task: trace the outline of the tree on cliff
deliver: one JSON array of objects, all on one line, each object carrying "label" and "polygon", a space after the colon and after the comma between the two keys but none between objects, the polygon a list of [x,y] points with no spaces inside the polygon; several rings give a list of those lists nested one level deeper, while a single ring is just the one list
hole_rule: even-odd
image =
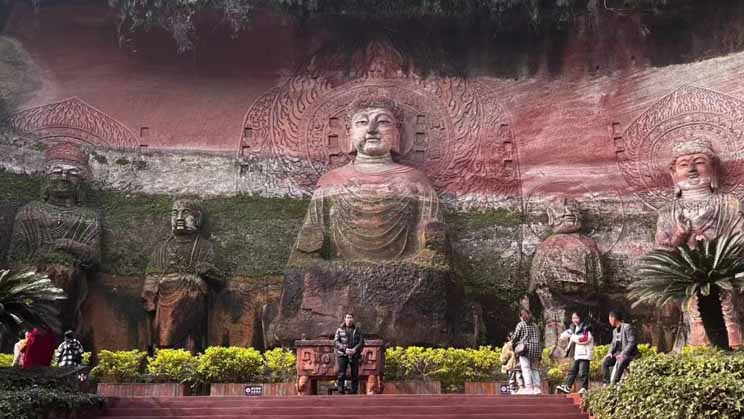
[{"label": "tree on cliff", "polygon": [[58,316],[57,302],[67,298],[62,289],[56,287],[46,275],[30,272],[12,274],[9,270],[0,270],[0,342],[4,337],[17,335],[21,330],[36,327],[47,327],[58,333],[61,326]]},{"label": "tree on cliff", "polygon": [[698,242],[696,250],[684,245],[671,250],[665,249],[655,249],[639,259],[635,273],[638,280],[629,285],[629,298],[635,300],[633,307],[645,303],[660,307],[670,304],[678,304],[685,308],[696,303],[708,338],[712,345],[728,349],[728,338],[723,315],[721,298],[724,293],[731,292],[736,293],[744,291],[744,235],[738,233],[721,235],[718,239]]}]

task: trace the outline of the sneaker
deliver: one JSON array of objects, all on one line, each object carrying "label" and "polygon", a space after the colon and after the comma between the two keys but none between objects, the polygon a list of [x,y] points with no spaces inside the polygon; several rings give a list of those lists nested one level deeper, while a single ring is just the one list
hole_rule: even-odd
[{"label": "sneaker", "polygon": [[533,390],[532,389],[522,388],[515,393],[517,395],[529,395],[533,394]]},{"label": "sneaker", "polygon": [[542,390],[539,388],[534,388],[532,392],[532,394],[536,395],[540,395],[542,394]]},{"label": "sneaker", "polygon": [[571,392],[569,388],[567,386],[563,385],[560,385],[556,387],[556,391],[563,394],[568,394]]},{"label": "sneaker", "polygon": [[584,395],[588,392],[587,391],[585,388],[581,388],[578,393],[583,396]]}]

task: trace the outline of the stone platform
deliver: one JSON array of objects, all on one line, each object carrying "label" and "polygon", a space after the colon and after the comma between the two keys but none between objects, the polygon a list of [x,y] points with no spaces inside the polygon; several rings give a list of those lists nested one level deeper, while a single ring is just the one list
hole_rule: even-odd
[{"label": "stone platform", "polygon": [[449,395],[401,395],[285,397],[230,397],[224,398],[196,397],[162,398],[110,398],[108,406],[101,417],[113,419],[136,418],[199,419],[214,418],[229,419],[252,418],[259,419],[312,418],[385,418],[389,419],[408,418],[440,418],[457,419],[480,418],[511,419],[588,419],[588,415],[580,411],[569,397],[556,395],[526,396],[489,396],[453,394]]}]

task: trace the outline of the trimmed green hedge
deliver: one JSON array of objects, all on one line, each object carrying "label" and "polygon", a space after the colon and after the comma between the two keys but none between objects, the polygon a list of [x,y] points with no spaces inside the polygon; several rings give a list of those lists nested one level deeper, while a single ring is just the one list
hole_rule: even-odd
[{"label": "trimmed green hedge", "polygon": [[388,348],[385,354],[385,376],[387,381],[420,380],[441,380],[444,392],[457,392],[463,389],[465,381],[491,381],[502,380],[506,378],[501,372],[500,349],[483,346],[477,349],[433,348],[427,348],[413,346],[404,348],[402,347]]},{"label": "trimmed green hedge", "polygon": [[633,362],[631,373],[618,385],[590,391],[584,402],[584,406],[598,419],[624,418],[629,419],[696,419],[700,418],[735,419],[744,417],[744,352],[728,353],[708,349],[696,350],[685,350],[681,355],[658,354],[641,358]]},{"label": "trimmed green hedge", "polygon": [[209,347],[203,354],[195,355],[183,349],[159,349],[153,357],[147,357],[145,353],[138,350],[113,352],[104,350],[99,353],[99,363],[91,372],[92,378],[98,382],[115,383],[150,382],[206,383],[247,382],[292,382],[296,374],[296,360],[293,352],[280,348],[273,349],[262,354],[253,348],[231,347]]},{"label": "trimmed green hedge", "polygon": [[60,370],[56,368],[25,369],[13,368],[0,368],[0,419],[26,419],[47,418],[52,413],[56,417],[69,417],[73,418],[82,417],[84,412],[91,409],[101,409],[104,404],[104,398],[98,395],[82,393],[77,390],[74,384],[75,377],[60,377]]}]

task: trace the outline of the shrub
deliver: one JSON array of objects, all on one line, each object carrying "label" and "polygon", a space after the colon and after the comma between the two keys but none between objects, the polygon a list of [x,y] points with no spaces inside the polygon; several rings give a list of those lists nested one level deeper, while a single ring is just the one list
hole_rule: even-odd
[{"label": "shrub", "polygon": [[276,348],[271,350],[264,352],[264,366],[267,381],[271,383],[288,382],[294,381],[296,374],[296,356],[292,351],[281,348]]},{"label": "shrub", "polygon": [[103,397],[93,394],[71,392],[45,387],[30,387],[8,391],[0,391],[0,418],[27,419],[33,419],[49,417],[68,417],[72,418],[83,417],[86,411],[92,409],[102,409],[105,401]]},{"label": "shrub", "polygon": [[110,383],[125,383],[138,382],[143,380],[143,376],[142,372],[146,358],[146,353],[139,350],[123,351],[114,352],[106,350],[102,350],[99,354],[98,365],[91,370],[91,378],[99,382]]},{"label": "shrub", "polygon": [[462,390],[465,381],[488,381],[503,378],[501,373],[500,350],[489,347],[482,347],[478,349],[434,348],[425,348],[412,346],[405,348],[400,347],[388,348],[385,355],[385,374],[387,379],[391,381],[412,380],[436,380],[441,381],[445,392],[452,392]]},{"label": "shrub", "polygon": [[0,354],[0,368],[5,368],[12,367],[13,358],[13,354]]},{"label": "shrub", "polygon": [[154,358],[148,358],[147,372],[155,381],[162,382],[177,382],[182,383],[195,381],[195,375],[198,364],[197,358],[193,356],[191,352],[183,349],[160,349],[156,351]]},{"label": "shrub", "polygon": [[216,383],[241,383],[260,381],[263,373],[263,359],[260,352],[252,348],[230,347],[210,347],[198,358],[197,375],[199,380],[203,382]]},{"label": "shrub", "polygon": [[583,403],[597,419],[607,419],[619,417],[631,419],[683,419],[704,418],[731,419],[744,417],[744,354],[707,351],[688,350],[679,355],[651,354],[634,362],[631,374],[619,385],[591,391]]}]

